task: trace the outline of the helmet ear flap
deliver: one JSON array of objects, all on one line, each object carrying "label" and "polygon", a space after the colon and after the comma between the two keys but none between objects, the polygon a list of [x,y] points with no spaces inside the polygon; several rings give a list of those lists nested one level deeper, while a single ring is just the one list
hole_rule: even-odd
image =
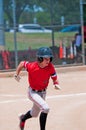
[{"label": "helmet ear flap", "polygon": [[51,56],[50,58],[50,62],[52,62],[53,58]]},{"label": "helmet ear flap", "polygon": [[40,63],[43,61],[43,57],[39,57],[37,58]]}]

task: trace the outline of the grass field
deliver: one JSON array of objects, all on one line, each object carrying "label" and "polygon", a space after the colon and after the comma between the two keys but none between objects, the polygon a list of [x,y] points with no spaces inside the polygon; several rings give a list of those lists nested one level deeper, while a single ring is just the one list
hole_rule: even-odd
[{"label": "grass field", "polygon": [[[52,46],[52,34],[46,34],[44,33],[40,34],[42,33],[32,34],[26,33],[28,34],[20,33],[16,33],[16,37],[17,49],[20,50],[27,50],[29,48],[35,49],[40,47],[43,46]],[[59,46],[59,44],[61,40],[65,42],[66,45],[68,45],[70,40],[72,40],[74,36],[74,33],[63,33],[55,32],[54,35],[54,42],[55,46]],[[5,36],[6,49],[10,51],[14,50],[14,34],[12,33],[7,33],[6,31]]]}]

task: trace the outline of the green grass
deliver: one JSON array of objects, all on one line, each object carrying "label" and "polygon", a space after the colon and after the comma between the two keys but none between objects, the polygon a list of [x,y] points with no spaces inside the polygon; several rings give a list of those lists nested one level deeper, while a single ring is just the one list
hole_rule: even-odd
[{"label": "green grass", "polygon": [[[43,46],[52,46],[52,34],[44,34],[46,33],[40,34],[42,33],[32,34],[16,33],[16,37],[17,49],[20,50],[28,50],[28,48],[35,49],[36,49]],[[66,45],[70,43],[68,42],[73,39],[74,35],[74,33],[60,33],[56,32],[55,34],[54,32],[54,38],[55,46],[59,46],[60,41],[66,42],[65,43]],[[12,33],[7,33],[6,31],[5,35],[6,49],[11,51],[14,50],[14,34]]]}]

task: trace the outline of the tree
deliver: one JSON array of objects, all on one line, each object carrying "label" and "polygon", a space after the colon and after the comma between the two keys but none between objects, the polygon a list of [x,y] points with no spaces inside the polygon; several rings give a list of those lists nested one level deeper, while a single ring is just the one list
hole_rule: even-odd
[{"label": "tree", "polygon": [[[21,20],[22,21],[23,21],[22,19],[25,19],[23,18],[25,14],[26,19],[25,22],[28,20],[28,13],[30,17],[34,14],[33,13],[35,14],[37,18],[39,23],[44,24],[50,24],[52,23],[53,25],[57,25],[61,24],[61,17],[64,16],[65,20],[65,24],[81,23],[80,22],[80,9],[79,0],[74,0],[76,1],[72,0],[70,1],[68,0],[15,0],[16,4],[16,21],[18,25],[21,17]],[[4,11],[6,15],[4,16],[9,19],[10,24],[12,25],[13,21],[13,16],[12,11],[13,7],[12,0],[4,0]],[[36,8],[36,9],[40,7],[41,7],[42,11],[42,12],[38,10],[39,11],[35,11],[34,8],[34,4]]]},{"label": "tree", "polygon": [[69,24],[74,23],[80,23],[80,5],[79,0],[74,0],[76,1],[72,0],[71,1],[67,0],[38,0],[38,3],[44,10],[46,13],[48,10],[48,13],[52,14],[53,24],[60,24],[61,22],[61,16],[64,16],[65,18],[65,24],[67,24],[71,23]]},{"label": "tree", "polygon": [[[16,22],[18,25],[20,17],[23,12],[27,9],[32,9],[34,4],[36,3],[36,0],[15,0],[16,4]],[[12,15],[13,9],[13,4],[12,0],[4,0],[4,11],[8,18],[11,25],[12,25],[13,21],[13,13]]]}]

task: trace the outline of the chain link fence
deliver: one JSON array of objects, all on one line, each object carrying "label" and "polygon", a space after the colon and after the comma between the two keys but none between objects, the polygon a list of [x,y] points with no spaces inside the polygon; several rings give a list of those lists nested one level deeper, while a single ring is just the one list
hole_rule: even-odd
[{"label": "chain link fence", "polygon": [[[20,4],[20,8],[18,7],[21,2],[11,1],[13,2],[13,6],[4,1],[2,10],[1,10],[0,31],[0,70],[4,70],[15,69],[20,61],[24,60],[28,60],[32,62],[36,60],[36,55],[37,49],[44,46],[49,47],[52,49],[54,57],[53,60],[53,64],[59,66],[65,66],[74,65],[85,64],[86,60],[86,52],[85,47],[86,45],[83,37],[85,28],[83,30],[83,10],[82,6],[81,6],[84,1],[84,4],[86,0],[74,0],[76,1],[70,0],[72,1],[65,0],[65,2],[60,0],[56,1],[49,0],[51,1],[44,1],[37,3],[37,8],[38,10],[40,6],[42,10],[43,11],[38,11],[32,10],[34,11],[26,10],[21,13],[23,14],[20,14],[23,3],[27,5],[30,4],[23,1],[21,6]],[[82,38],[81,46],[80,50],[78,50],[75,44],[75,37],[79,31],[79,28],[81,28],[82,32],[81,36]],[[33,24],[32,25],[28,27],[28,24],[26,25],[25,23],[38,23],[40,24],[39,26],[36,24],[35,28],[32,27]],[[2,14],[4,11],[5,15],[5,20],[2,19]],[[3,9],[8,9],[7,12],[5,12],[7,11]],[[34,4],[32,2],[33,6],[34,8]],[[4,49],[3,47],[4,44]]]},{"label": "chain link fence", "polygon": [[[54,57],[53,60],[54,65],[60,65],[58,66],[69,65],[74,65],[83,64],[82,58],[83,56],[82,50],[79,54],[77,51],[76,47],[73,43],[73,42],[75,39],[75,35],[78,31],[77,29],[75,30],[67,30],[67,28],[64,26],[60,26],[46,27],[46,26],[44,27],[50,30],[51,30],[51,32],[47,33],[29,33],[15,32],[15,30],[13,30],[5,31],[5,50],[2,51],[1,49],[0,54],[0,70],[16,69],[14,68],[16,68],[15,61],[16,63],[15,52],[15,47],[14,43],[15,39],[13,38],[16,38],[17,51],[17,55],[18,63],[23,60],[27,60],[31,62],[36,60],[36,53],[38,48],[41,47],[46,46],[51,48],[53,52]],[[73,25],[68,25],[69,29]],[[16,37],[14,37],[14,32],[16,35]],[[75,28],[78,25],[74,25]],[[66,29],[66,31],[64,31],[65,29]],[[53,33],[52,31],[53,30]]]}]

